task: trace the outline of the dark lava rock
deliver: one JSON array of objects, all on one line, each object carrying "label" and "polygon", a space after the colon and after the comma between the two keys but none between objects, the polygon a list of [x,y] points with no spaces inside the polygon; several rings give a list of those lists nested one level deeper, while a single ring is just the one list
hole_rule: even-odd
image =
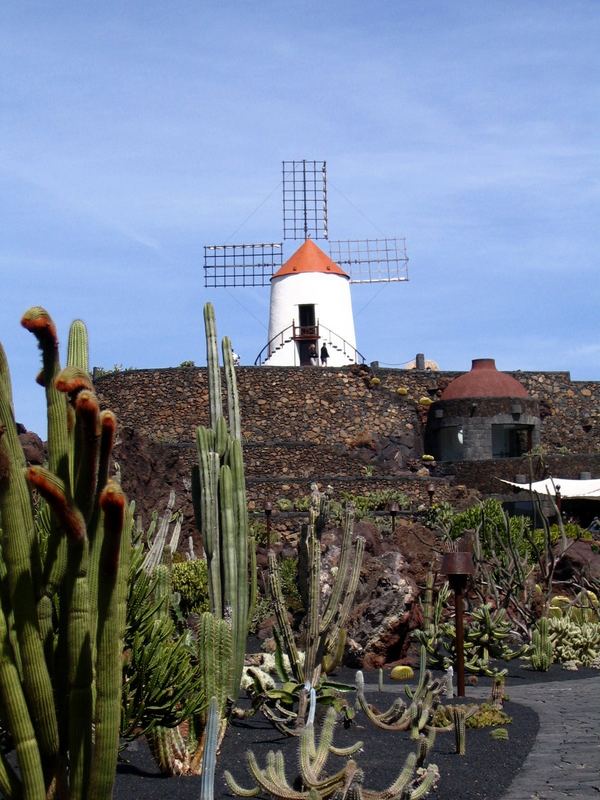
[{"label": "dark lava rock", "polygon": [[44,444],[41,439],[36,433],[30,432],[19,433],[19,438],[24,454],[26,460],[29,464],[36,465],[43,465],[45,458],[45,451]]}]

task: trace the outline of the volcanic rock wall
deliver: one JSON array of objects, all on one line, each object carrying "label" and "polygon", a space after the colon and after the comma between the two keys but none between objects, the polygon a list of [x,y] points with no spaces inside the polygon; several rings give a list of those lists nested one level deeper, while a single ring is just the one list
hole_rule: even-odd
[{"label": "volcanic rock wall", "polygon": [[[423,436],[429,401],[436,400],[456,373],[407,370],[370,369],[365,367],[331,368],[241,367],[237,370],[249,499],[258,508],[267,500],[307,494],[311,480],[332,484],[337,491],[347,490],[359,493],[392,487],[406,493],[416,503],[428,502],[427,488],[434,477],[436,501],[448,496],[449,481],[462,482],[486,492],[494,491],[499,471],[508,478],[526,470],[519,459],[478,463],[473,470],[469,464],[439,465],[429,473],[422,462]],[[197,424],[207,424],[208,392],[205,368],[172,368],[118,372],[96,377],[95,385],[103,406],[114,409],[123,431],[118,457],[124,465],[124,475],[140,484],[135,487],[156,501],[157,490],[148,492],[151,484],[160,484],[166,497],[171,486],[179,493],[189,482],[189,468],[195,459],[194,434]],[[571,381],[568,373],[512,373],[541,404],[541,454],[573,455],[560,461],[567,477],[577,477],[582,469],[599,476],[600,428],[600,383]]]}]

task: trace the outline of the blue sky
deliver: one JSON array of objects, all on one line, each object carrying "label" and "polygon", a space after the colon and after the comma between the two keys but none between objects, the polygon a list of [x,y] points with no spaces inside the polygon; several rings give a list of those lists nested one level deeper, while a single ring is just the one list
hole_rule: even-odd
[{"label": "blue sky", "polygon": [[17,417],[30,429],[43,430],[43,393],[33,380],[40,364],[33,339],[19,325],[20,316],[30,305],[44,305],[56,320],[64,341],[72,318],[83,317],[89,328],[92,365],[146,367],[174,366],[187,359],[204,363],[202,304],[210,298],[216,307],[220,335],[229,334],[244,363],[252,363],[267,339],[268,289],[204,290],[202,271],[204,243],[281,240],[280,162],[284,159],[324,159],[328,161],[330,234],[334,239],[405,235],[410,259],[410,283],[353,288],[358,348],[370,359],[397,366],[422,351],[445,369],[468,369],[471,357],[495,357],[500,369],[569,369],[574,378],[600,380],[597,271],[600,248],[600,5],[596,2],[417,2],[405,0],[362,2],[227,2],[33,2],[10,0],[0,7],[0,267],[2,278],[0,337],[11,363]]}]

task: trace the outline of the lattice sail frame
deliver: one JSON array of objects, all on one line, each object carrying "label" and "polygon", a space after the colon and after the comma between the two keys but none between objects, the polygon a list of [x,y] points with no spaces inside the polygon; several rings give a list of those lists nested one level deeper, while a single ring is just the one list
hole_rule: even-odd
[{"label": "lattice sail frame", "polygon": [[270,279],[274,273],[282,264],[282,243],[255,243],[253,244],[234,244],[212,245],[204,247],[204,265],[205,287],[251,286],[256,287],[269,285]]},{"label": "lattice sail frame", "polygon": [[298,160],[300,161],[282,161],[283,239],[328,239],[327,186],[327,170],[325,161]]},{"label": "lattice sail frame", "polygon": [[386,283],[408,281],[408,262],[405,239],[389,238],[378,239],[344,240],[329,240],[330,258],[349,273],[352,283],[360,284],[382,282]]},{"label": "lattice sail frame", "polygon": [[[283,239],[328,239],[327,182],[327,166],[326,161],[303,160],[282,161],[283,211]],[[269,286],[271,277],[283,264],[283,242],[210,245],[204,247],[204,287],[252,287]],[[350,275],[351,284],[402,282],[408,281],[408,262],[405,239],[387,238],[375,239],[329,240],[329,256]]]}]

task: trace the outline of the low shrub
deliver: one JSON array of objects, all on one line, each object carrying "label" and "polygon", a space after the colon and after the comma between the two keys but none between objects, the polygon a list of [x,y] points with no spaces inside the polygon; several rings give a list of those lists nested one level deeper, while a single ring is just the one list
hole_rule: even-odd
[{"label": "low shrub", "polygon": [[180,597],[179,609],[184,618],[192,613],[199,614],[209,610],[208,579],[207,562],[203,559],[197,559],[173,563],[172,568],[172,584],[173,592],[178,593]]}]

